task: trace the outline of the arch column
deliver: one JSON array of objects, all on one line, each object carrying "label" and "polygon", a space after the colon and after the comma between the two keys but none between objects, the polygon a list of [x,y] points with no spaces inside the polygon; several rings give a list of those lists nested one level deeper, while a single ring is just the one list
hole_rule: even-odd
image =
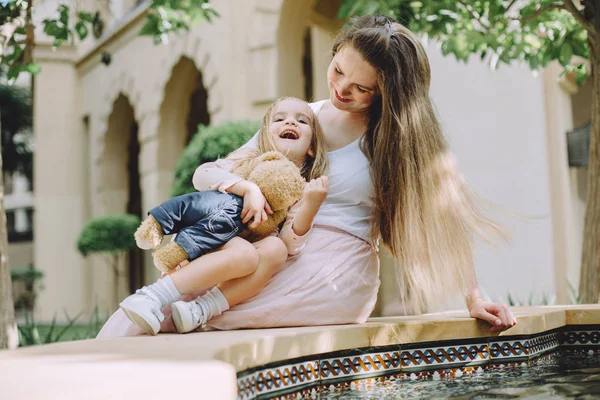
[{"label": "arch column", "polygon": [[[68,46],[62,47],[54,53],[49,46],[37,45],[34,54],[43,71],[35,79],[33,98],[35,111],[33,123],[36,147],[44,150],[34,152],[34,188],[35,192],[34,253],[35,267],[44,273],[44,289],[40,291],[36,304],[36,321],[50,321],[56,312],[57,319],[64,320],[63,308],[72,318],[86,307],[84,259],[76,252],[76,241],[83,226],[86,212],[85,203],[86,140],[77,117],[77,74],[74,67],[75,49]],[[61,224],[56,224],[56,215],[61,215]]]}]

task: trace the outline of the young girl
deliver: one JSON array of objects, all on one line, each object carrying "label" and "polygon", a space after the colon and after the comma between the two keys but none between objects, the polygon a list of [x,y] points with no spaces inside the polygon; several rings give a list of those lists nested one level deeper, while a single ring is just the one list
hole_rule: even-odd
[{"label": "young girl", "polygon": [[[302,200],[291,208],[278,236],[288,250],[279,259],[298,254],[306,242],[314,218],[321,204],[327,195],[328,181],[325,175],[327,168],[327,155],[322,145],[314,114],[306,102],[293,98],[281,98],[270,107],[265,116],[258,138],[257,150],[248,149],[235,152],[225,159],[214,163],[225,173],[234,169],[236,165],[266,151],[277,150],[284,154],[301,169],[302,174],[308,181],[304,191]],[[164,319],[162,308],[180,299],[182,295],[190,294],[185,285],[177,285],[179,270],[172,274],[165,276],[155,283],[141,289],[121,302],[120,307],[131,321],[148,334],[157,334],[160,328],[160,324]],[[189,302],[179,301],[172,305],[173,320],[178,332],[185,333],[195,329],[227,307],[227,302],[216,286],[203,296]],[[249,182],[225,181],[215,187],[204,187],[198,184],[195,176],[194,183],[197,190],[216,190],[238,196],[243,199],[253,195],[253,189]],[[259,211],[244,207],[241,213],[242,222],[257,225],[264,221],[269,210],[265,203]],[[233,274],[221,271],[228,279],[240,277],[252,272],[252,268],[240,267]],[[230,249],[241,246],[241,242],[232,240],[228,243]],[[251,262],[253,257],[248,257],[243,263],[257,264]]]}]

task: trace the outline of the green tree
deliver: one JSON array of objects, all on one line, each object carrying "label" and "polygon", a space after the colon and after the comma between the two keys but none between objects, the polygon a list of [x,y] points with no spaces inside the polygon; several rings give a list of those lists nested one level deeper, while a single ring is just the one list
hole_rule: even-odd
[{"label": "green tree", "polygon": [[[6,0],[0,3],[0,66],[4,67],[9,81],[17,78],[21,72],[28,72],[35,75],[40,72],[40,67],[35,63],[33,52],[36,42],[33,20],[33,12],[35,0]],[[139,35],[151,36],[156,44],[167,43],[169,34],[189,30],[194,23],[204,20],[212,21],[212,18],[220,15],[212,7],[209,0],[149,0],[147,7],[146,21]],[[58,4],[55,17],[43,20],[43,32],[53,39],[53,46],[58,47],[65,43],[75,43],[76,39],[83,40],[91,33],[97,39],[103,35],[105,23],[100,9],[108,9],[109,0],[101,0],[97,3],[99,10],[79,9],[72,9],[68,4]]]},{"label": "green tree", "polygon": [[586,79],[593,79],[593,96],[590,153],[588,172],[588,181],[580,287],[581,300],[586,303],[599,303],[600,277],[600,246],[598,241],[600,236],[600,0],[358,0],[343,0],[338,16],[344,18],[368,14],[385,14],[401,22],[414,32],[423,33],[440,43],[444,55],[452,54],[460,61],[468,62],[470,55],[479,55],[482,60],[488,60],[492,69],[503,63],[522,62],[534,70],[541,69],[556,59],[564,68],[565,73],[572,74],[579,85]]},{"label": "green tree", "polygon": [[[0,76],[5,76],[12,82],[22,73],[36,74],[40,72],[40,66],[34,61],[33,52],[36,42],[33,20],[34,0],[1,0],[0,5]],[[169,34],[189,30],[194,23],[204,20],[210,21],[219,14],[211,7],[210,0],[148,0],[147,5],[146,22],[140,31],[140,35],[151,36],[156,44],[167,43]],[[99,10],[72,9],[66,4],[58,4],[55,17],[44,19],[43,24],[44,33],[53,39],[53,46],[58,47],[67,42],[73,44],[76,39],[84,40],[91,32],[96,39],[102,37],[105,25],[100,9],[108,9],[109,0],[101,0],[94,3],[99,6]],[[6,228],[6,217],[2,201],[3,187],[2,175],[0,178],[0,255],[0,329],[0,348],[14,348],[19,344],[14,340],[17,329],[14,318],[10,276],[6,254],[7,245]],[[3,160],[0,156],[0,171]]]},{"label": "green tree", "polygon": [[136,248],[134,234],[141,222],[139,217],[131,214],[126,214],[122,215],[115,215],[103,217],[91,220],[84,227],[77,241],[77,250],[85,257],[91,254],[98,254],[106,256],[109,265],[113,271],[115,294],[116,302],[118,303],[118,288],[121,275],[120,270],[120,266],[126,259],[128,252]]}]

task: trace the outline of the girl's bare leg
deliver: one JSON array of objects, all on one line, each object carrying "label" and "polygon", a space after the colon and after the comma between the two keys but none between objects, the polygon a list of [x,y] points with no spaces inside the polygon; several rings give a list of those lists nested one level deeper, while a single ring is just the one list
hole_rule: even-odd
[{"label": "girl's bare leg", "polygon": [[282,267],[287,258],[287,248],[281,239],[274,237],[267,237],[253,244],[258,254],[258,266],[252,273],[229,280],[222,280],[218,286],[227,300],[230,308],[258,294],[266,285],[271,277]]},{"label": "girl's bare leg", "polygon": [[[287,259],[287,248],[279,238],[273,237],[266,238],[254,244],[236,236],[219,250],[196,259],[168,276],[126,298],[120,305],[128,317],[148,334],[155,335],[160,329],[160,323],[165,318],[160,309],[166,305],[172,303],[173,320],[179,332],[189,332],[208,320],[213,316],[218,315],[229,308],[257,294]],[[192,302],[176,301],[178,297],[212,287],[222,282],[221,288],[215,287]]]},{"label": "girl's bare leg", "polygon": [[247,241],[238,237],[234,237],[219,250],[205,255],[192,261],[180,269],[169,274],[175,286],[182,295],[189,294],[202,289],[209,288],[221,282],[241,277],[252,273],[256,271],[259,264],[259,252],[257,248]]}]

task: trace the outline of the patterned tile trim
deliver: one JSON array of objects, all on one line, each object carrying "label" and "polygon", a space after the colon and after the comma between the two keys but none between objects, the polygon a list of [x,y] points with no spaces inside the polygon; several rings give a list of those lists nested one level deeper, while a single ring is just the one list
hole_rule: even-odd
[{"label": "patterned tile trim", "polygon": [[253,372],[243,376],[238,376],[237,380],[238,396],[238,400],[250,400],[256,398],[256,379],[257,373]]},{"label": "patterned tile trim", "polygon": [[320,359],[320,372],[322,382],[328,380],[339,379],[346,380],[352,377],[359,379],[362,377],[388,374],[400,372],[400,359],[399,352],[395,350],[390,350],[383,352],[377,352],[340,356],[332,358]]},{"label": "patterned tile trim", "polygon": [[532,359],[538,357],[543,354],[559,347],[559,336],[560,332],[557,330],[543,333],[537,335],[533,335],[525,337],[519,337],[518,339],[507,337],[502,340],[493,340],[489,341],[490,357],[492,363],[497,363],[514,362]]},{"label": "patterned tile trim", "polygon": [[495,368],[507,363],[527,363],[531,360],[560,347],[568,350],[597,349],[600,355],[600,325],[583,325],[581,326],[570,326],[529,336],[512,336],[481,339],[484,343],[472,340],[468,342],[463,341],[418,343],[405,346],[389,346],[377,348],[364,348],[310,356],[267,365],[238,373],[238,400],[263,399],[290,399],[309,394],[328,386],[350,381],[386,375],[395,375],[411,379],[437,374],[441,377],[481,372],[483,368]]},{"label": "patterned tile trim", "polygon": [[284,391],[284,392],[297,391],[304,387],[312,385],[318,385],[320,377],[319,374],[319,365],[318,361],[305,361],[298,363],[278,366],[261,370],[256,372],[256,395],[260,398],[267,394]]},{"label": "patterned tile trim", "polygon": [[401,367],[403,372],[421,371],[431,369],[440,369],[453,368],[470,365],[483,365],[489,363],[489,351],[487,343],[476,343],[470,344],[450,346],[401,350]]},{"label": "patterned tile trim", "polygon": [[511,362],[516,361],[519,359],[528,359],[528,340],[507,340],[505,341],[493,341],[489,343],[490,356],[492,362]]},{"label": "patterned tile trim", "polygon": [[551,332],[553,333],[546,334],[542,336],[536,336],[532,337],[529,341],[528,354],[530,359],[538,357],[545,353],[549,352],[559,347],[559,340],[560,332]]}]

